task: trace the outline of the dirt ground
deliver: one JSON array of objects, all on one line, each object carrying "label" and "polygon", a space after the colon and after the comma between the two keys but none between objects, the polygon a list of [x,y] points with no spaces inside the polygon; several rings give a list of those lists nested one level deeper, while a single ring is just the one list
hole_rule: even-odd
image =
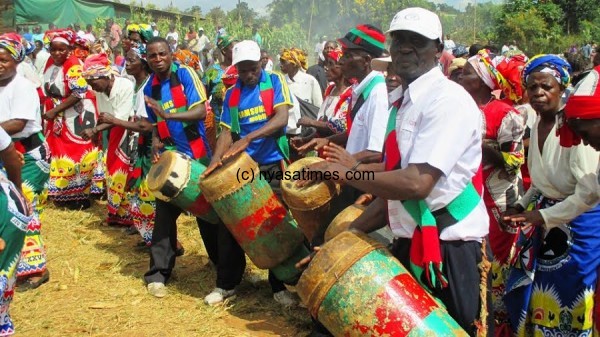
[{"label": "dirt ground", "polygon": [[147,250],[135,246],[142,238],[138,235],[125,235],[123,228],[105,227],[101,223],[106,211],[105,202],[96,201],[93,207],[84,211],[73,211],[61,210],[49,205],[44,214],[42,232],[47,248],[50,281],[36,290],[16,294],[11,307],[11,314],[17,330],[16,336],[183,336],[305,336],[310,330],[310,320],[306,309],[298,308],[286,309],[274,302],[265,271],[257,270],[249,260],[246,275],[258,274],[262,280],[255,284],[244,280],[239,287],[238,295],[221,306],[211,307],[204,304],[203,299],[214,287],[215,273],[205,251],[193,217],[183,216],[179,219],[179,238],[185,248],[185,255],[178,258],[173,277],[168,285],[169,295],[161,300],[148,295],[142,277],[148,266],[149,258]]}]

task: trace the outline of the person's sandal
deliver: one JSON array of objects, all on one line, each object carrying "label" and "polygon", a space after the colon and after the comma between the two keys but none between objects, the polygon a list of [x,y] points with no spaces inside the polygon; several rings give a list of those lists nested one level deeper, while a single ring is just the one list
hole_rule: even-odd
[{"label": "person's sandal", "polygon": [[21,283],[17,284],[16,291],[19,292],[26,292],[24,291],[35,289],[39,287],[43,284],[48,282],[49,281],[50,273],[48,270],[45,270],[40,279],[36,281],[32,281],[31,278],[28,278]]}]

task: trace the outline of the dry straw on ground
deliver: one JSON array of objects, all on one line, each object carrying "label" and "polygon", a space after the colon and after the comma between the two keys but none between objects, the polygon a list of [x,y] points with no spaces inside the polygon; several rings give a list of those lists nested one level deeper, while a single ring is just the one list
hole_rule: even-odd
[{"label": "dry straw on ground", "polygon": [[137,235],[128,237],[121,228],[101,226],[106,210],[105,202],[97,202],[87,211],[68,211],[49,206],[44,213],[42,231],[47,249],[50,281],[36,290],[16,294],[11,307],[11,314],[17,330],[17,336],[174,336],[305,336],[310,328],[310,320],[305,308],[284,309],[273,300],[270,288],[266,280],[266,272],[258,270],[248,260],[247,274],[259,274],[264,279],[255,286],[243,280],[236,297],[222,306],[210,307],[203,303],[203,297],[211,291],[215,283],[215,273],[202,244],[198,229],[192,217],[182,216],[179,220],[179,238],[185,248],[185,255],[177,259],[174,275],[168,286],[169,295],[161,300],[148,295],[142,277],[148,266],[149,258],[147,250],[135,246],[142,239]]}]

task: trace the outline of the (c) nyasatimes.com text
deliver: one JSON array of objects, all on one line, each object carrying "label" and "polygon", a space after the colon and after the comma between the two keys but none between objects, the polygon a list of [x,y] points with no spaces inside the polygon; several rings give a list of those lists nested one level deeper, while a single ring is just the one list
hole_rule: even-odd
[{"label": "(c) nyasatimes.com text", "polygon": [[[290,181],[303,180],[320,181],[333,180],[337,181],[344,180],[374,180],[375,173],[372,171],[348,171],[343,173],[336,171],[327,171],[323,172],[319,171],[310,171],[303,168],[302,170],[293,172],[285,171],[260,171],[260,178],[270,182],[273,180],[292,180]],[[251,170],[244,170],[240,168],[237,172],[237,178],[238,182],[242,181],[252,181],[256,178],[255,173]]]}]

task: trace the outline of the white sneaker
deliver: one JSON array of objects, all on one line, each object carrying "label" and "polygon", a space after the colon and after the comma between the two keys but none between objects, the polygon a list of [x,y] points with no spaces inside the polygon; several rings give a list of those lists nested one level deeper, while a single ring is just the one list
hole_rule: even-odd
[{"label": "white sneaker", "polygon": [[273,297],[275,301],[282,305],[286,307],[290,307],[295,306],[297,305],[297,301],[294,296],[291,292],[287,290],[283,290],[276,293],[274,293]]},{"label": "white sneaker", "polygon": [[166,286],[162,283],[157,282],[153,282],[147,285],[148,293],[158,298],[161,298],[166,296],[167,295],[167,291]]},{"label": "white sneaker", "polygon": [[230,290],[226,290],[219,288],[215,288],[213,291],[204,298],[204,302],[209,305],[214,305],[222,303],[227,298],[235,295],[236,293],[235,289]]}]

